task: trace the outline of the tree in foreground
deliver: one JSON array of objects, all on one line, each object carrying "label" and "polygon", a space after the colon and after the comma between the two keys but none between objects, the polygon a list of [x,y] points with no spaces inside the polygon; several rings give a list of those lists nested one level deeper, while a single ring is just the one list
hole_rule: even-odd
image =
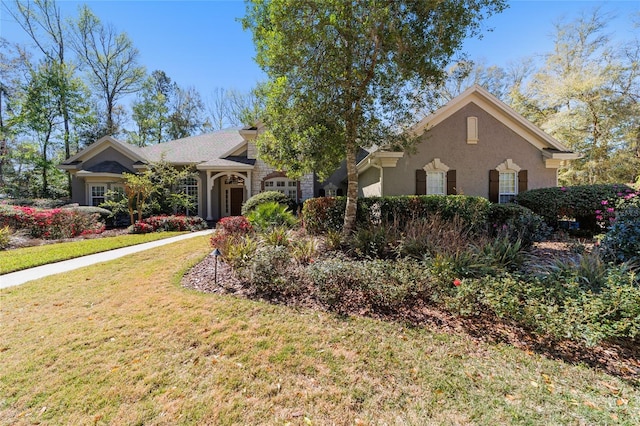
[{"label": "tree in foreground", "polygon": [[446,69],[466,37],[478,35],[483,19],[504,9],[504,0],[454,0],[432,1],[388,0],[317,0],[311,1],[289,0],[253,0],[248,3],[243,25],[252,31],[257,51],[256,60],[269,78],[259,91],[265,106],[263,122],[267,130],[257,139],[258,147],[262,156],[275,166],[284,169],[293,177],[313,170],[323,179],[337,168],[341,161],[346,160],[348,179],[347,199],[343,232],[347,234],[354,230],[358,190],[356,159],[359,148],[377,145],[390,149],[409,148],[419,135],[412,135],[407,131],[414,122],[415,114],[423,105],[425,88],[432,87],[444,78]]}]

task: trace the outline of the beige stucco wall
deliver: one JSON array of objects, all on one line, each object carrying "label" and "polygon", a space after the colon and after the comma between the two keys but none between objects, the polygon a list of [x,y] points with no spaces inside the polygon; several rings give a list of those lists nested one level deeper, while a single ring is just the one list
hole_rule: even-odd
[{"label": "beige stucco wall", "polygon": [[382,196],[382,183],[380,179],[380,172],[378,168],[372,167],[362,172],[358,177],[358,196],[363,197]]},{"label": "beige stucco wall", "polygon": [[[488,173],[509,158],[523,170],[528,170],[528,189],[557,186],[557,169],[546,169],[541,151],[475,104],[471,103],[427,132],[421,139],[414,154],[405,156],[398,161],[396,168],[384,168],[384,195],[398,195],[415,194],[415,170],[421,169],[428,163],[438,158],[451,169],[457,171],[456,187],[458,192],[467,195],[488,197]],[[478,126],[479,142],[474,145],[467,144],[467,119],[470,116],[478,117]]]}]

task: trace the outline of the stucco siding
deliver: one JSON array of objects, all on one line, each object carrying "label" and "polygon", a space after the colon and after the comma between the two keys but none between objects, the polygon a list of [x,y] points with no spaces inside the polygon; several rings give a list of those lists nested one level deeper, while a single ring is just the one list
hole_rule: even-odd
[{"label": "stucco siding", "polygon": [[71,203],[77,203],[80,205],[87,205],[86,196],[85,183],[84,179],[79,178],[75,176],[72,176],[72,185],[71,189],[72,193]]},{"label": "stucco siding", "polygon": [[[420,169],[436,158],[457,173],[456,192],[467,195],[488,197],[488,173],[509,158],[516,164],[528,172],[528,189],[553,186],[557,184],[556,169],[547,169],[539,149],[527,141],[475,104],[470,103],[425,133],[416,147],[416,152],[399,160],[395,168],[384,168],[384,189],[385,195],[415,194],[415,170]],[[467,120],[469,116],[478,117],[478,143],[474,144],[467,144]]]},{"label": "stucco siding", "polygon": [[359,196],[363,197],[382,196],[382,183],[380,180],[380,172],[378,168],[371,167],[359,175],[358,181],[359,185],[359,191],[358,189]]}]

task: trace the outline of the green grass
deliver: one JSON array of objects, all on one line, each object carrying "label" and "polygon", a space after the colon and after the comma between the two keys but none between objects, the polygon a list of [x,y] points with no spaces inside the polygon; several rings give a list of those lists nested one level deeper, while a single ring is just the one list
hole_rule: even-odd
[{"label": "green grass", "polygon": [[183,234],[185,232],[158,232],[158,233],[123,235],[114,237],[98,238],[44,245],[4,251],[0,251],[0,274],[4,274],[56,262],[101,252],[148,242]]},{"label": "green grass", "polygon": [[640,390],[617,378],[581,365],[572,365],[502,344],[484,343],[463,334],[449,334],[436,328],[407,328],[400,324],[356,317],[342,317],[321,312],[186,290],[179,286],[179,274],[211,251],[206,237],[199,237],[0,291],[0,425],[56,424],[235,425],[310,425],[481,425],[640,424]]}]

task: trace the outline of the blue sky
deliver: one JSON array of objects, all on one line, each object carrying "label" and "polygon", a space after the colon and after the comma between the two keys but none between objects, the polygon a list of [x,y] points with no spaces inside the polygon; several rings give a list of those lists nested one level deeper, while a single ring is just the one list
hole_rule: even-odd
[{"label": "blue sky", "polygon": [[[245,3],[239,0],[177,1],[137,0],[86,1],[93,11],[103,22],[113,24],[117,30],[127,33],[141,53],[140,60],[150,72],[157,69],[165,71],[167,75],[183,87],[195,86],[205,98],[217,87],[249,91],[263,76],[253,59],[255,53],[250,32],[243,31],[238,19],[244,15]],[[483,40],[469,40],[464,48],[472,59],[484,59],[487,64],[505,65],[520,58],[543,53],[552,47],[551,36],[554,22],[561,18],[571,19],[598,6],[617,16],[611,26],[612,36],[621,39],[629,39],[635,34],[628,16],[640,11],[640,0],[610,1],[511,1],[508,9],[484,22],[484,28],[493,28],[493,32],[485,32]],[[3,9],[0,13],[0,36],[14,42],[29,43],[28,39]],[[84,2],[58,0],[65,16],[76,16],[78,6]]]}]

